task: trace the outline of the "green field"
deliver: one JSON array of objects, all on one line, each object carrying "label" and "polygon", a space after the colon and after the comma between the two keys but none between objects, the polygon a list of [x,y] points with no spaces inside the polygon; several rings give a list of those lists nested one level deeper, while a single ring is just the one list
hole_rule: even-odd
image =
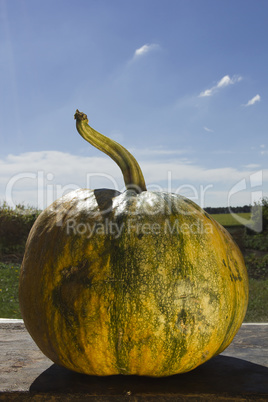
[{"label": "green field", "polygon": [[236,219],[236,215],[237,216],[247,221],[247,224],[251,223],[251,214],[250,212],[248,213],[238,213],[234,215],[230,214],[212,214],[211,216],[219,223],[223,226],[229,227],[232,226],[243,226],[243,223]]}]

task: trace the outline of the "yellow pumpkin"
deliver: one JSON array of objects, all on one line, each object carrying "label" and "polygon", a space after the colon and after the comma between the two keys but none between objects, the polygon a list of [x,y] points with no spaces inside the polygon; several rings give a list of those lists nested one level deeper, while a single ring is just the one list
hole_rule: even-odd
[{"label": "yellow pumpkin", "polygon": [[112,157],[121,168],[125,179],[126,191],[122,193],[107,189],[92,190],[82,189],[70,193],[55,202],[40,214],[29,235],[20,275],[19,297],[22,315],[27,329],[43,353],[56,363],[74,371],[94,375],[112,375],[117,374],[155,376],[161,377],[189,371],[221,352],[229,345],[240,327],[245,315],[248,301],[248,277],[241,252],[226,230],[196,204],[184,197],[175,194],[147,191],[142,173],[138,164],[131,154],[121,146],[92,129],[88,124],[87,116],[77,111],[75,115],[78,132],[88,141]]}]

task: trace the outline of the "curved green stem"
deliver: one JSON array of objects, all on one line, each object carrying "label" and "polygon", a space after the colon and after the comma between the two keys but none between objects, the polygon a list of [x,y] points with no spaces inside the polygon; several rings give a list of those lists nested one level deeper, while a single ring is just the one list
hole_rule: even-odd
[{"label": "curved green stem", "polygon": [[76,120],[76,128],[79,133],[83,138],[101,151],[105,153],[113,159],[117,164],[120,168],[123,174],[125,184],[127,189],[131,189],[139,193],[147,190],[142,172],[138,163],[134,157],[122,146],[118,143],[107,137],[101,134],[89,126],[88,123],[87,115],[77,110],[74,116]]}]

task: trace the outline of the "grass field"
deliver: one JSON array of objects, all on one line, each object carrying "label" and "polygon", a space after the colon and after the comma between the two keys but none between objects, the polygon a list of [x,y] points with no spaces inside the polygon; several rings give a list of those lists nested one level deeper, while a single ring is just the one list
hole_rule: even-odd
[{"label": "grass field", "polygon": [[234,226],[238,226],[243,225],[240,221],[236,219],[236,216],[239,216],[238,217],[248,221],[247,223],[250,223],[251,218],[251,214],[250,212],[248,213],[238,213],[234,215],[230,214],[212,214],[211,216],[219,223],[223,226],[228,226],[226,227]]},{"label": "grass field", "polygon": [[[20,264],[8,264],[0,262],[0,318],[21,318],[18,299],[18,285]],[[249,279],[250,293],[249,304],[245,322],[268,322],[268,279],[264,280]]]}]

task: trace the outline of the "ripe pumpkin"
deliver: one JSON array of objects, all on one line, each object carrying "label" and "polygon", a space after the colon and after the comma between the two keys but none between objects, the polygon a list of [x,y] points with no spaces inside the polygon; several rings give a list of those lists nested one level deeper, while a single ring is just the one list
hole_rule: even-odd
[{"label": "ripe pumpkin", "polygon": [[131,154],[121,146],[89,127],[86,115],[77,111],[75,115],[78,132],[89,142],[112,157],[121,168],[125,179],[126,191],[122,193],[107,189],[92,190],[82,189],[70,193],[55,202],[40,214],[29,235],[20,275],[19,296],[21,311],[26,327],[34,340],[44,354],[57,364],[78,372],[94,375],[131,374],[162,377],[189,371],[221,352],[231,343],[245,316],[248,299],[248,277],[241,252],[226,230],[198,206],[187,198],[175,194],[147,191],[142,173],[138,164]]}]

